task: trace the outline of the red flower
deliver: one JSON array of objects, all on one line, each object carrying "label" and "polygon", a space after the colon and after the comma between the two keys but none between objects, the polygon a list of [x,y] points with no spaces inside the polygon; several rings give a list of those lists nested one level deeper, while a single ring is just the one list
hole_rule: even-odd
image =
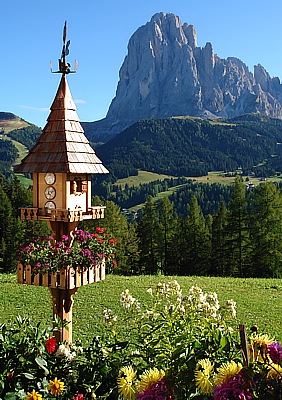
[{"label": "red flower", "polygon": [[101,234],[105,232],[106,228],[96,227],[96,232]]},{"label": "red flower", "polygon": [[119,241],[115,238],[111,238],[108,240],[109,244],[114,245],[116,245],[118,242]]},{"label": "red flower", "polygon": [[98,238],[98,234],[97,233],[94,233],[93,232],[92,237],[97,238]]},{"label": "red flower", "polygon": [[49,338],[45,343],[46,349],[46,351],[50,354],[54,353],[55,349],[56,350],[57,345],[56,338],[54,337]]},{"label": "red flower", "polygon": [[112,260],[112,264],[115,266],[117,266],[118,265],[116,261],[114,260]]},{"label": "red flower", "polygon": [[75,396],[72,400],[84,400],[85,398],[86,397],[81,394],[79,394]]}]

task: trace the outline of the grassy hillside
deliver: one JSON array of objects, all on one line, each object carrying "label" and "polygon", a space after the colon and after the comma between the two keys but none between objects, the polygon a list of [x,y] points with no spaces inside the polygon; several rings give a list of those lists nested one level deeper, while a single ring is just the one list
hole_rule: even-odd
[{"label": "grassy hillside", "polygon": [[18,129],[29,126],[30,124],[19,117],[11,113],[1,112],[0,113],[0,133],[2,134],[6,134],[13,130]]},{"label": "grassy hillside", "polygon": [[117,179],[136,174],[138,169],[164,174],[178,176],[202,176],[211,171],[234,171],[241,167],[246,174],[255,171],[257,176],[265,176],[277,171],[281,173],[282,145],[282,120],[262,117],[258,115],[249,115],[244,117],[225,121],[210,121],[197,118],[176,118],[143,120],[136,123],[122,132],[113,139],[96,149],[98,155]]},{"label": "grassy hillside", "polygon": [[[282,290],[281,279],[248,279],[204,277],[179,277],[145,276],[127,277],[108,275],[104,281],[79,288],[74,300],[73,313],[73,329],[74,339],[81,339],[86,342],[95,335],[103,332],[104,328],[102,317],[103,309],[110,308],[120,316],[119,325],[121,329],[123,312],[119,303],[121,293],[127,288],[142,304],[149,301],[149,294],[145,291],[150,287],[154,288],[158,282],[167,282],[173,279],[177,279],[185,295],[192,285],[197,285],[207,292],[217,292],[219,299],[221,303],[228,299],[232,299],[237,302],[237,320],[235,324],[244,323],[249,328],[254,325],[258,326],[261,333],[268,333],[275,336],[277,340],[282,340],[280,306],[282,299]],[[16,275],[0,275],[0,323],[4,322],[11,324],[18,315],[30,317],[35,322],[41,322],[43,326],[50,326],[52,319],[52,311],[51,296],[47,288],[16,284]]]}]

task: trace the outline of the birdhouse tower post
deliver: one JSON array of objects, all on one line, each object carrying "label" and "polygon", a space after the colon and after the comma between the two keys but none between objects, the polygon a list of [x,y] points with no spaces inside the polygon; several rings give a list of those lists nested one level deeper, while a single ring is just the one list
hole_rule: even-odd
[{"label": "birdhouse tower post", "polygon": [[[59,61],[59,70],[55,72],[62,75],[56,95],[50,110],[46,125],[36,143],[29,153],[15,169],[15,172],[32,174],[33,184],[33,207],[21,208],[21,220],[43,220],[47,222],[55,242],[61,240],[64,235],[69,236],[76,230],[79,222],[88,219],[99,219],[104,218],[104,206],[91,207],[91,174],[105,174],[109,172],[96,155],[85,135],[77,115],[75,105],[67,82],[66,75],[75,71],[70,71],[70,64],[66,62],[70,41],[66,41],[67,31],[66,22],[63,32],[63,46],[62,55]],[[42,276],[35,271],[29,266],[24,266],[19,262],[18,269],[18,282],[40,286],[48,286],[51,293],[53,306],[53,318],[58,317],[63,321],[68,321],[68,329],[62,328],[56,334],[58,341],[72,342],[72,311],[73,297],[79,286],[98,281],[105,278],[105,265],[94,266],[86,271],[71,268],[63,265],[59,273],[55,274],[46,273]]]}]

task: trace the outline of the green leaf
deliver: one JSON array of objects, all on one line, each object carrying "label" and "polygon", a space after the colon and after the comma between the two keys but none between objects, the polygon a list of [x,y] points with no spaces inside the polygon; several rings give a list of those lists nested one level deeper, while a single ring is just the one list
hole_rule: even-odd
[{"label": "green leaf", "polygon": [[49,373],[49,370],[45,367],[48,365],[45,359],[37,357],[35,360],[38,366],[43,369],[46,373]]},{"label": "green leaf", "polygon": [[225,349],[229,348],[229,342],[226,336],[223,336],[220,341],[220,347],[221,349]]},{"label": "green leaf", "polygon": [[21,375],[24,375],[27,379],[31,380],[35,379],[35,376],[32,374],[28,373],[24,373]]}]

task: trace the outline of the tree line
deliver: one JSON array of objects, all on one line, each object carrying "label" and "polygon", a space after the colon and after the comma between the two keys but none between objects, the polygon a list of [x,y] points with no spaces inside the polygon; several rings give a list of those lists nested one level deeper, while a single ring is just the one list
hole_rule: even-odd
[{"label": "tree line", "polygon": [[[236,177],[227,202],[221,201],[215,213],[204,215],[195,193],[187,205],[187,212],[186,216],[178,215],[173,202],[165,197],[156,203],[151,195],[146,200],[140,220],[129,223],[118,205],[106,199],[106,215],[104,220],[84,221],[80,228],[91,230],[100,225],[107,228],[107,232],[115,236],[118,240],[116,255],[118,266],[111,272],[126,275],[141,274],[192,275],[253,277],[280,277],[282,273],[282,196],[279,186],[267,181],[248,191],[240,176]],[[23,188],[15,177],[8,181],[1,175],[0,184],[0,272],[11,272],[15,271],[19,246],[25,240],[48,234],[47,226],[40,221],[20,221],[18,208],[31,204],[31,190]],[[95,197],[92,204],[101,205],[101,198]]]},{"label": "tree line", "polygon": [[212,121],[196,118],[176,118],[141,120],[134,124],[106,143],[96,148],[97,155],[110,171],[110,176],[113,183],[116,179],[136,174],[138,169],[175,176],[204,176],[210,171],[235,171],[240,166],[246,175],[255,170],[256,174],[260,176],[269,176],[276,172],[281,172],[282,144],[282,121],[253,114],[232,119],[217,121]]}]

